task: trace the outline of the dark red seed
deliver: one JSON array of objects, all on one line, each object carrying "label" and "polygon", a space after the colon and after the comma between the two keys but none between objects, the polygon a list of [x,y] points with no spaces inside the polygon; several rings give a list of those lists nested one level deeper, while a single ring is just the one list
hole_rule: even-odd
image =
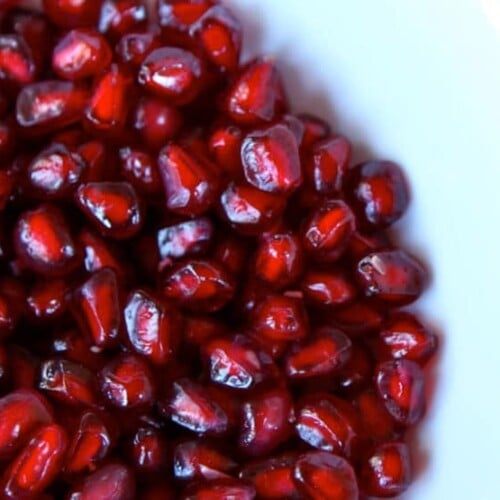
[{"label": "dark red seed", "polygon": [[139,199],[133,187],[128,182],[90,182],[80,185],[76,193],[76,201],[79,207],[94,225],[105,235],[117,239],[124,239],[135,235],[141,228],[143,221],[143,215]]},{"label": "dark red seed", "polygon": [[393,497],[403,494],[408,488],[412,478],[412,473],[410,453],[408,446],[402,442],[389,442],[378,445],[363,463],[360,474],[360,487],[365,494],[378,497]]},{"label": "dark red seed", "polygon": [[134,32],[140,32],[146,27],[147,21],[147,9],[145,3],[141,0],[104,0],[100,14],[98,25],[98,30],[108,38],[116,40],[127,33]]},{"label": "dark red seed", "polygon": [[255,499],[255,490],[253,486],[241,480],[230,478],[232,479],[216,479],[196,484],[196,483],[187,488],[182,497],[185,500],[212,500],[227,499],[250,500]]},{"label": "dark red seed", "polygon": [[397,423],[406,426],[411,426],[417,423],[423,416],[425,409],[425,390],[423,373],[420,367],[417,363],[404,359],[399,360],[389,361],[380,364],[377,368],[375,374],[376,387],[379,395],[388,411]]},{"label": "dark red seed", "polygon": [[229,175],[233,178],[240,179],[243,173],[241,161],[241,146],[243,134],[241,129],[232,125],[219,126],[214,130],[208,141],[208,145],[212,156],[216,163]]},{"label": "dark red seed", "polygon": [[260,190],[272,193],[279,193],[290,194],[302,184],[302,175],[297,142],[292,132],[284,125],[279,124],[266,129],[253,132],[247,135],[242,142],[241,151],[241,157],[245,176],[247,181]]},{"label": "dark red seed", "polygon": [[29,47],[20,35],[9,34],[0,34],[0,82],[13,83],[17,85],[25,85],[33,82],[36,75],[36,67]]},{"label": "dark red seed", "polygon": [[427,278],[425,268],[413,257],[401,249],[376,252],[369,254],[358,262],[356,272],[358,281],[367,297],[374,298],[384,302],[389,306],[399,306],[408,304],[418,299],[422,292]]},{"label": "dark red seed", "polygon": [[78,29],[69,32],[61,39],[55,47],[52,56],[52,67],[55,73],[61,78],[69,80],[77,80],[96,76],[110,65],[112,57],[112,53],[110,48],[105,39],[98,33],[92,30]]},{"label": "dark red seed", "polygon": [[96,24],[102,4],[102,0],[81,0],[77,2],[73,0],[43,0],[43,6],[44,12],[50,19],[53,22],[59,26],[64,28],[78,26],[92,26]]},{"label": "dark red seed", "polygon": [[128,65],[134,69],[138,69],[150,52],[158,47],[160,43],[158,36],[152,33],[127,33],[119,41],[115,49],[116,54],[119,60],[124,64]]},{"label": "dark red seed", "polygon": [[328,498],[334,499],[351,500],[358,500],[359,493],[355,474],[350,464],[344,458],[325,452],[309,452],[300,456],[296,462],[294,468],[294,479],[300,491],[305,495],[312,500],[324,500]]},{"label": "dark red seed", "polygon": [[120,166],[123,177],[134,186],[139,193],[145,196],[159,197],[163,192],[163,187],[156,162],[156,159],[143,150],[133,149],[129,147],[120,148],[119,154],[120,158]]},{"label": "dark red seed", "polygon": [[350,357],[345,364],[336,375],[337,381],[337,387],[342,394],[354,395],[365,387],[371,382],[373,371],[373,360],[369,352],[366,347],[359,343],[353,343]]},{"label": "dark red seed", "polygon": [[151,372],[145,362],[137,356],[129,354],[122,354],[115,358],[103,368],[99,374],[99,384],[101,392],[107,403],[110,407],[123,410],[130,410],[147,409],[154,403],[156,395]]},{"label": "dark red seed", "polygon": [[377,394],[371,391],[364,391],[358,395],[355,401],[359,412],[365,434],[368,439],[383,440],[392,439],[397,434],[397,425],[392,417],[387,410]]},{"label": "dark red seed", "polygon": [[248,254],[248,249],[245,240],[236,236],[229,235],[219,240],[213,252],[214,258],[218,261],[229,271],[235,276],[239,275],[243,272]]},{"label": "dark red seed", "polygon": [[140,427],[133,435],[130,442],[130,456],[134,469],[140,472],[144,472],[153,473],[162,471],[167,465],[167,458],[168,452],[166,440],[160,431],[152,427]]},{"label": "dark red seed", "polygon": [[312,306],[327,308],[334,308],[345,305],[353,300],[358,292],[352,280],[340,269],[335,269],[321,270],[316,271],[312,270],[308,271],[303,277],[301,281],[301,289],[304,295],[306,302]]},{"label": "dark red seed", "polygon": [[376,331],[383,324],[385,317],[385,311],[366,302],[358,301],[333,311],[331,319],[332,323],[340,329],[352,335],[357,335]]},{"label": "dark red seed", "polygon": [[328,137],[330,133],[330,127],[328,123],[318,117],[306,114],[301,114],[297,116],[301,121],[304,127],[303,139],[300,147],[304,150],[311,148],[314,144]]},{"label": "dark red seed", "polygon": [[81,144],[78,148],[78,152],[85,162],[87,166],[85,176],[85,180],[89,182],[94,181],[102,181],[105,177],[105,171],[107,171],[109,167],[108,162],[110,158],[103,142],[98,140],[92,140]]}]

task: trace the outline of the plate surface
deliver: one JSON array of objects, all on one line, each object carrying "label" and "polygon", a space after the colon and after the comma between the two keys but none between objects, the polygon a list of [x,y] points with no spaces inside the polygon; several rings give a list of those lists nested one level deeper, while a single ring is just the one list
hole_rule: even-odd
[{"label": "plate surface", "polygon": [[442,354],[435,370],[437,379],[431,407],[420,431],[420,466],[417,479],[404,500],[496,500],[500,498],[499,474],[500,458],[500,334],[498,326],[500,299],[500,0],[346,0],[228,0],[245,24],[248,52],[275,55],[284,74],[296,111],[310,111],[330,120],[336,129],[348,135],[356,145],[360,157],[395,159],[406,168],[412,187],[414,203],[401,225],[402,239],[431,264],[434,276],[432,285],[418,306],[442,336]]}]

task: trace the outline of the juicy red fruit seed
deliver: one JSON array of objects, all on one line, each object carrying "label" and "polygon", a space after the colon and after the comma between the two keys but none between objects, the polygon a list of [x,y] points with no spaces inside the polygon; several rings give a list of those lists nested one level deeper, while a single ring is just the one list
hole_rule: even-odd
[{"label": "juicy red fruit seed", "polygon": [[327,271],[319,271],[311,270],[304,275],[301,281],[301,289],[304,295],[306,302],[313,306],[324,308],[335,308],[346,304],[350,302],[355,298],[357,292],[354,282],[339,269],[331,269]]},{"label": "juicy red fruit seed", "polygon": [[158,37],[151,33],[128,33],[121,38],[116,47],[116,52],[117,56],[122,63],[129,65],[136,70],[140,66],[146,57],[153,49],[157,48],[160,43]]},{"label": "juicy red fruit seed", "polygon": [[33,82],[35,78],[36,69],[30,49],[22,38],[16,35],[10,35],[0,34],[0,81],[12,82],[21,85]]},{"label": "juicy red fruit seed", "polygon": [[158,472],[166,466],[168,449],[165,438],[160,431],[152,427],[141,427],[136,431],[132,437],[130,445],[130,456],[135,469],[140,471],[153,473]]},{"label": "juicy red fruit seed", "polygon": [[146,27],[147,19],[147,9],[145,3],[141,0],[104,0],[100,14],[98,24],[98,28],[100,32],[112,40],[117,40],[127,33],[135,31],[141,31]]},{"label": "juicy red fruit seed", "polygon": [[200,483],[199,484],[195,483],[185,490],[183,498],[189,499],[204,500],[229,499],[248,500],[253,500],[255,497],[255,490],[253,486],[241,480],[230,478],[226,479],[216,479]]},{"label": "juicy red fruit seed", "polygon": [[76,2],[72,0],[43,0],[44,13],[48,16],[50,20],[60,27],[87,26],[96,25],[103,0],[83,0]]},{"label": "juicy red fruit seed", "polygon": [[160,197],[163,192],[163,189],[156,161],[151,155],[144,151],[126,147],[119,150],[121,173],[136,189],[140,193],[146,196]]}]

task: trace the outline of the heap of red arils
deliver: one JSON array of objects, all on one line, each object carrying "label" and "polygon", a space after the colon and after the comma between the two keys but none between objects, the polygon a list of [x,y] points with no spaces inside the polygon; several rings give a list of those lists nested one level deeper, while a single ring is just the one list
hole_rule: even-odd
[{"label": "heap of red arils", "polygon": [[352,166],[350,142],[315,116],[291,114],[280,74],[272,60],[261,57],[240,65],[241,26],[227,7],[214,0],[158,0],[154,12],[141,0],[44,0],[42,12],[19,8],[17,1],[0,0],[0,498],[85,500],[166,499],[282,499],[355,500],[361,495],[387,497],[398,495],[410,485],[412,475],[406,431],[422,419],[425,404],[423,367],[436,350],[436,338],[413,314],[399,310],[421,296],[427,272],[411,254],[395,246],[385,230],[405,213],[409,196],[402,169],[390,161],[374,161]]}]

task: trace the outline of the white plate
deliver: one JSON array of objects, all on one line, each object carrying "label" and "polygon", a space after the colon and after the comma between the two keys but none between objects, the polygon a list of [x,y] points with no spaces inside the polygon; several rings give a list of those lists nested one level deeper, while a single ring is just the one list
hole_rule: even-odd
[{"label": "white plate", "polygon": [[431,263],[434,275],[433,284],[418,307],[437,327],[443,337],[442,355],[437,368],[437,383],[434,400],[420,434],[421,449],[428,461],[404,499],[413,500],[500,500],[500,344],[499,320],[500,300],[500,0],[230,0],[245,25],[247,45],[253,53],[274,53],[283,71],[296,110],[311,111],[331,120],[337,130],[347,134],[366,156],[396,160],[406,168],[413,188],[413,206],[402,222],[404,239]]}]

